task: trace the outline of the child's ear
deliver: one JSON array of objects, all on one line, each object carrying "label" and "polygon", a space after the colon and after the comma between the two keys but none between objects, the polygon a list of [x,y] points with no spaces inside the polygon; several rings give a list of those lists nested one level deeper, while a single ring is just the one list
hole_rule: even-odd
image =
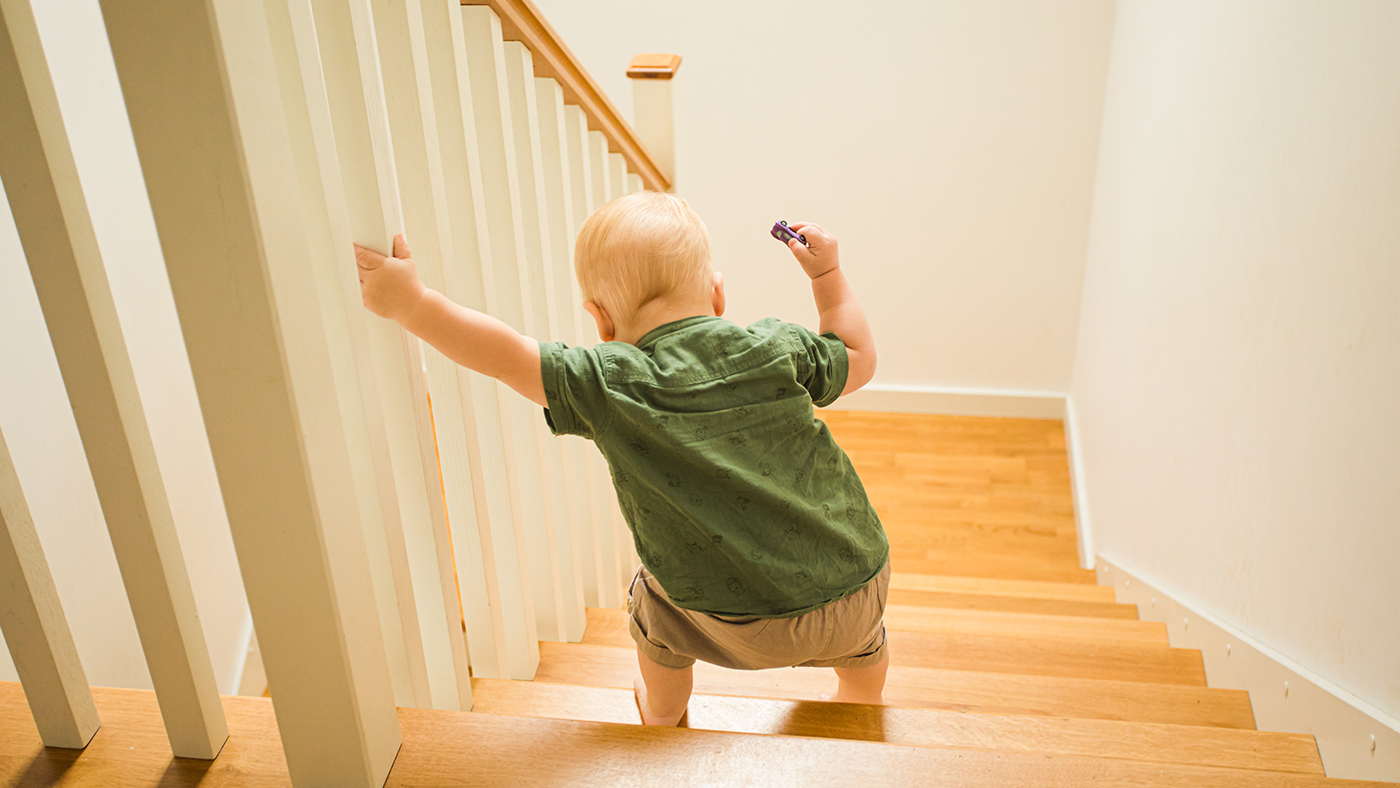
[{"label": "child's ear", "polygon": [[585,301],[584,307],[595,321],[598,334],[601,340],[605,342],[614,341],[616,334],[616,327],[611,317],[605,308],[592,301]]},{"label": "child's ear", "polygon": [[711,295],[711,302],[716,316],[722,316],[725,310],[726,302],[724,288],[723,273],[716,271],[714,275],[713,289]]}]

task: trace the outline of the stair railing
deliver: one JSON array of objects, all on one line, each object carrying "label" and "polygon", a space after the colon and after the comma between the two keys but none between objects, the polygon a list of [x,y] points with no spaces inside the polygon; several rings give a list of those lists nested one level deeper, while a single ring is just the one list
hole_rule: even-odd
[{"label": "stair railing", "polygon": [[[582,439],[553,439],[536,409],[492,380],[466,371],[360,305],[350,242],[386,249],[405,231],[426,284],[537,337],[582,345],[593,341],[572,272],[573,238],[584,218],[605,201],[642,189],[670,190],[674,179],[669,90],[650,77],[672,73],[680,58],[647,56],[637,100],[642,133],[632,130],[529,0],[282,0],[144,4],[101,0],[101,15],[126,110],[101,120],[121,135],[129,122],[136,157],[99,172],[75,127],[84,113],[52,67],[68,56],[62,36],[36,20],[34,0],[0,0],[0,110],[18,120],[0,125],[0,171],[102,502],[174,754],[213,759],[228,735],[163,482],[191,474],[152,438],[162,366],[189,371],[214,472],[198,479],[230,528],[293,784],[383,785],[401,742],[395,706],[470,710],[472,677],[533,678],[540,640],[580,640],[586,605],[615,606],[636,559],[600,454]],[[0,437],[1,622],[45,744],[85,747],[99,721],[8,450]],[[113,195],[145,211],[159,240],[112,231]]]}]

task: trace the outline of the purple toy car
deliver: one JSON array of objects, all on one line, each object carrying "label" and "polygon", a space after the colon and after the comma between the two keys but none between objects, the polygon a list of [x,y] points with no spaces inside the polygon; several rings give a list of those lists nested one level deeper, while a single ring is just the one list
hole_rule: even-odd
[{"label": "purple toy car", "polygon": [[808,245],[804,236],[793,231],[788,225],[786,221],[779,221],[772,226],[771,235],[776,239],[780,240],[786,245],[790,240],[795,239],[802,243],[804,246]]}]

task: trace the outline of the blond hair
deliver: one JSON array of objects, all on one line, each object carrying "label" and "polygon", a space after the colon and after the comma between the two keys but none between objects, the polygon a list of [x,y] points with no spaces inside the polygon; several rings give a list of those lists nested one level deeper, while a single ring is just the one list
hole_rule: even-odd
[{"label": "blond hair", "polygon": [[602,306],[620,323],[629,323],[648,303],[673,297],[703,297],[712,287],[711,245],[706,226],[686,202],[667,193],[645,191],[617,198],[593,212],[582,226],[576,242],[575,267],[583,297]]}]

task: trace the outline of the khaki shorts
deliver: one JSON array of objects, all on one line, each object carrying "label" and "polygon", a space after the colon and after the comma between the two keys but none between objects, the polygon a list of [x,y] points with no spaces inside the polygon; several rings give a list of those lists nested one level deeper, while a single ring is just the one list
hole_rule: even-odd
[{"label": "khaki shorts", "polygon": [[676,607],[645,567],[639,567],[628,591],[629,629],[639,650],[657,664],[683,670],[698,660],[732,669],[753,670],[781,667],[865,667],[879,663],[886,650],[883,616],[890,580],[890,568],[888,562],[878,575],[858,591],[815,610],[791,618],[721,617]]}]

